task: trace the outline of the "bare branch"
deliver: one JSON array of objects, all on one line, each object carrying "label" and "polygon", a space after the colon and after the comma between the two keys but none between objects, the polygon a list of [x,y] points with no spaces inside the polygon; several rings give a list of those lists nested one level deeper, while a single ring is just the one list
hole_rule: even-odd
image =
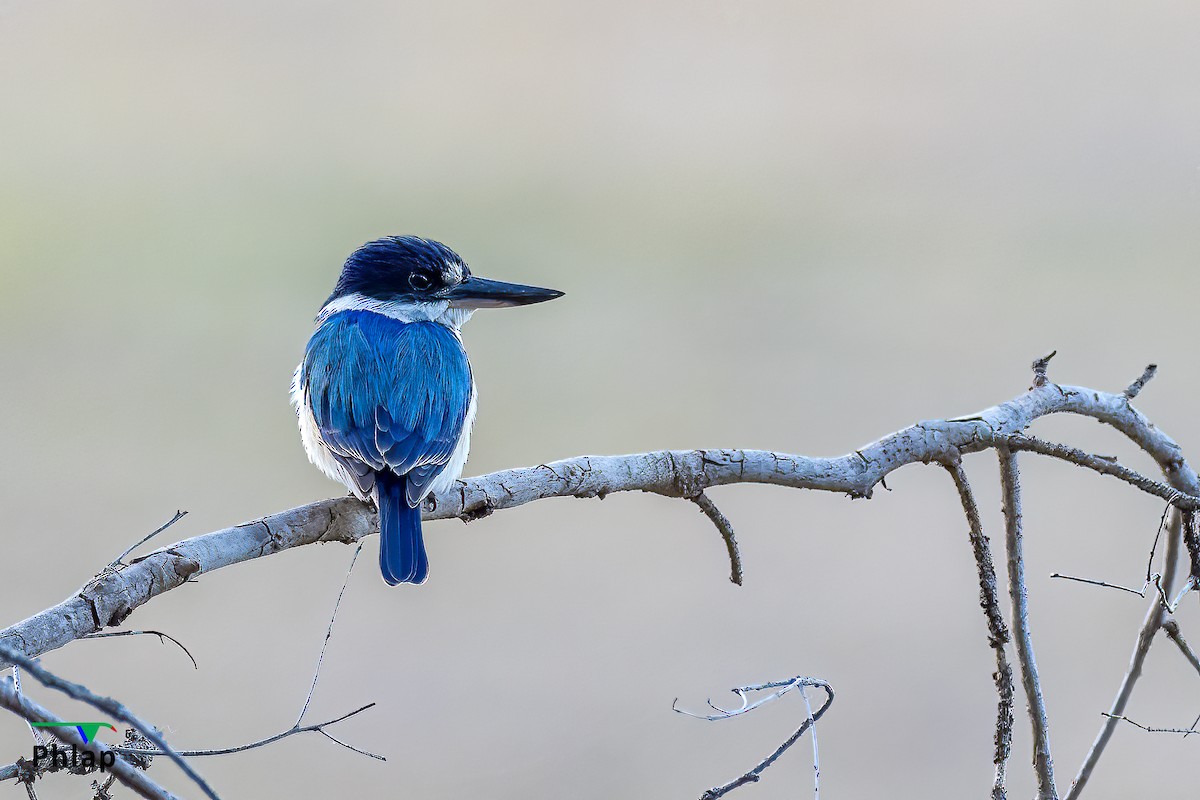
[{"label": "bare branch", "polygon": [[[672,497],[691,497],[711,486],[750,482],[846,493],[853,497],[870,497],[874,486],[891,472],[907,464],[936,462],[995,446],[995,437],[1022,432],[1034,419],[1057,412],[1090,416],[1121,431],[1156,460],[1175,489],[1194,497],[1200,496],[1200,488],[1178,445],[1133,408],[1125,396],[1047,382],[1021,396],[968,417],[921,422],[839,458],[816,458],[766,451],[726,449],[654,452],[623,456],[583,456],[530,468],[507,470],[462,481],[427,503],[424,519],[472,519],[484,511],[502,510],[549,497],[600,497],[621,491],[646,491]],[[134,560],[130,566],[103,574],[63,602],[1,631],[0,642],[27,655],[39,655],[86,635],[121,623],[136,607],[202,573],[307,544],[334,541],[352,543],[377,530],[377,517],[370,507],[350,497],[322,501],[183,541]],[[12,665],[0,655],[0,669]]]},{"label": "bare branch", "polygon": [[[1033,420],[1052,413],[1072,413],[1092,417],[1119,430],[1155,459],[1177,495],[1169,501],[1181,508],[1200,504],[1200,485],[1177,445],[1130,405],[1130,397],[1051,383],[1046,375],[1048,356],[1035,363],[1035,388],[1011,401],[967,417],[921,422],[839,458],[814,458],[767,451],[739,450],[664,451],[612,457],[585,456],[524,469],[507,470],[458,483],[452,490],[429,500],[423,512],[426,519],[457,518],[466,521],[547,497],[600,497],[620,491],[646,491],[670,497],[692,498],[711,486],[751,482],[846,493],[852,497],[868,497],[889,473],[907,464],[951,461],[964,454],[1003,446],[1007,438],[1021,434]],[[355,542],[378,529],[372,509],[350,498],[320,502],[164,547],[125,566],[105,571],[65,601],[0,632],[0,643],[12,651],[38,655],[122,621],[138,606],[204,572],[317,541]],[[1162,497],[1163,486],[1099,456],[1081,454],[1092,460],[1084,466],[1119,477]],[[1085,782],[1102,750],[1115,721],[1108,720],[1081,773]],[[1168,541],[1163,592],[1167,596],[1180,546],[1178,541]],[[1134,654],[1145,650],[1162,620],[1148,616]],[[1125,702],[1140,671],[1140,660],[1126,675],[1114,707]],[[1026,449],[1027,437],[1011,440],[1012,449]],[[0,654],[0,668],[10,664]],[[1200,554],[1200,542],[1190,550]]]},{"label": "bare branch", "polygon": [[980,603],[987,621],[989,646],[994,650],[996,668],[993,677],[998,695],[998,700],[993,761],[995,769],[992,796],[994,800],[1006,800],[1006,769],[1011,750],[1012,733],[1014,720],[1013,715],[1014,687],[1011,667],[1008,662],[1005,646],[1011,639],[1001,611],[996,574],[988,538],[984,533],[976,501],[960,460],[943,464],[954,480],[966,517],[980,585]]},{"label": "bare branch", "polygon": [[1015,641],[1033,734],[1034,748],[1034,766],[1037,777],[1039,800],[1057,800],[1045,705],[1030,630],[1023,550],[1023,526],[1019,474],[1015,455],[1004,446],[998,449],[1000,459],[1003,508],[1006,524],[1006,545],[1008,560],[1009,591],[1012,604],[1012,615]]},{"label": "bare branch", "polygon": [[[780,698],[789,691],[799,690],[804,700],[808,715],[801,726],[774,751],[748,772],[725,784],[708,790],[701,796],[700,800],[716,800],[741,786],[759,781],[763,772],[794,744],[809,728],[813,728],[815,737],[815,723],[833,703],[834,692],[827,682],[821,679],[805,676],[798,676],[789,680],[739,687],[732,690],[742,701],[742,706],[737,709],[725,710],[708,703],[718,713],[714,715],[701,715],[686,711],[673,704],[673,711],[708,721],[718,721],[742,715]],[[803,693],[805,685],[824,689],[827,699],[817,711],[813,712],[807,698]],[[752,703],[748,702],[747,693],[765,691],[771,689],[779,690]],[[817,750],[814,743],[814,779],[819,795],[819,764]]]},{"label": "bare branch", "polygon": [[705,493],[701,492],[690,498],[713,523],[721,534],[726,546],[730,562],[731,571],[730,578],[731,582],[739,586],[743,584],[743,571],[740,553],[733,528],[730,522]]}]

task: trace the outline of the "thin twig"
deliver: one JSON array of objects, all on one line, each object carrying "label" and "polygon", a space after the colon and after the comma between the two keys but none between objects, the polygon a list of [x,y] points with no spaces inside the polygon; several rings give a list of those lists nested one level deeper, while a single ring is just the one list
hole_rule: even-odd
[{"label": "thin twig", "polygon": [[1023,526],[1019,475],[1016,458],[1005,446],[998,449],[1006,531],[1009,586],[1016,646],[1032,729],[1034,745],[1034,767],[1037,778],[1039,800],[1057,800],[1046,710],[1030,631],[1023,548]]},{"label": "thin twig", "polygon": [[157,729],[141,720],[121,703],[111,698],[98,696],[82,685],[65,680],[44,669],[36,662],[4,644],[0,642],[0,657],[19,665],[28,673],[48,688],[61,692],[72,698],[88,704],[135,728],[176,764],[211,800],[219,800],[218,796],[208,783],[168,745]]},{"label": "thin twig", "polygon": [[1182,734],[1185,738],[1190,735],[1200,733],[1197,729],[1195,722],[1191,727],[1186,729],[1150,727],[1137,722],[1125,716],[1102,713],[1103,716],[1117,722],[1124,721],[1144,731],[1152,733],[1163,733]]},{"label": "thin twig", "polygon": [[139,541],[122,552],[118,557],[107,566],[107,570],[112,570],[123,564],[123,559],[136,549],[169,528],[185,516],[187,515],[188,511],[177,510],[172,518]]},{"label": "thin twig", "polygon": [[1196,587],[1197,581],[1190,576],[1174,599],[1168,597],[1162,583],[1162,576],[1153,572],[1140,590],[1099,580],[1089,579],[1057,573],[1052,573],[1050,577],[1097,586],[1103,588],[1109,588],[1133,594],[1145,598],[1148,591],[1151,587],[1155,588],[1158,599],[1164,611],[1170,614],[1174,614],[1186,594]]},{"label": "thin twig", "polygon": [[[302,726],[298,724],[287,730],[253,742],[237,746],[224,748],[174,751],[179,755],[185,758],[227,755],[252,750],[300,733],[315,732],[321,733],[332,739],[324,729],[373,707],[377,704],[373,702],[338,717],[321,723]],[[124,754],[157,756],[170,754],[157,750],[150,750],[139,748],[118,747],[111,748],[116,752]],[[339,741],[342,746],[377,760],[387,761],[383,756],[348,745]]]},{"label": "thin twig", "polygon": [[1151,584],[1150,579],[1145,583],[1141,590],[1134,589],[1126,586],[1109,583],[1101,580],[1097,580],[1067,575],[1059,573],[1052,573],[1049,577],[1052,579],[1061,579],[1106,588],[1114,589],[1135,595],[1144,599]]},{"label": "thin twig", "polygon": [[[760,781],[763,772],[794,744],[810,728],[815,729],[815,724],[831,705],[834,699],[834,692],[828,683],[822,679],[805,676],[798,676],[792,679],[736,688],[732,690],[743,701],[740,708],[727,710],[719,708],[708,701],[709,706],[719,712],[715,715],[701,715],[678,708],[677,701],[672,707],[676,712],[708,721],[717,721],[742,715],[779,698],[791,690],[809,686],[820,688],[826,692],[826,700],[818,710],[813,712],[805,697],[808,716],[800,727],[774,751],[749,771],[724,785],[707,790],[699,800],[715,800],[746,784]],[[771,689],[779,690],[753,703],[748,702],[747,693],[765,691]],[[818,772],[819,764],[814,763],[814,773]]]},{"label": "thin twig", "polygon": [[198,665],[195,659],[187,648],[178,640],[168,634],[159,631],[151,630],[128,630],[116,632],[102,632],[92,633],[80,638],[83,639],[93,639],[115,637],[145,635],[154,635],[159,637],[160,642],[170,641],[180,648],[187,656],[190,660],[194,668],[198,670]]},{"label": "thin twig", "polygon": [[[360,542],[353,555],[347,571],[345,580],[337,597],[322,646],[311,686],[299,717],[292,727],[285,731],[244,745],[224,748],[196,750],[175,750],[174,754],[184,758],[224,755],[242,752],[267,745],[296,734],[311,732],[319,733],[339,745],[360,754],[385,762],[385,757],[347,743],[329,734],[326,728],[374,707],[375,703],[368,704],[348,713],[324,722],[305,726],[302,722],[316,688],[323,660],[341,602],[357,559],[364,544]],[[111,747],[114,751],[125,755],[148,756],[171,755],[171,753],[158,749],[119,747]],[[132,635],[136,633],[152,633],[176,641],[165,634],[154,631],[126,631],[110,634],[93,634],[93,636],[109,636]],[[0,780],[8,770],[16,771],[16,765],[6,768],[0,768]]]},{"label": "thin twig", "polygon": [[732,583],[741,586],[743,582],[743,568],[739,549],[733,528],[730,522],[710,499],[705,492],[702,491],[690,498],[701,510],[717,528],[724,540],[728,553],[731,570],[730,579]]},{"label": "thin twig", "polygon": [[959,459],[943,463],[955,483],[968,524],[969,536],[976,564],[980,590],[980,605],[987,621],[989,646],[994,650],[996,668],[993,677],[998,695],[998,700],[993,761],[995,769],[992,794],[993,800],[1004,800],[1006,796],[1006,766],[1010,755],[1014,720],[1013,715],[1014,689],[1012,670],[1007,658],[1005,646],[1011,639],[1001,611],[995,569],[989,541],[983,530],[981,519],[972,489]]},{"label": "thin twig", "polygon": [[1126,398],[1131,399],[1135,398],[1145,386],[1155,375],[1157,371],[1157,365],[1152,363],[1147,366],[1140,377],[1136,379],[1123,391]]},{"label": "thin twig", "polygon": [[309,691],[293,728],[298,728],[302,722],[316,688],[319,678],[325,654],[342,599],[348,585],[353,569],[362,550],[364,543],[360,541],[351,558],[343,584],[337,596],[324,640],[320,649],[319,656]]},{"label": "thin twig", "polygon": [[[364,543],[360,541],[352,556],[341,588],[334,603],[334,611],[329,617],[329,626],[325,628],[325,637],[320,647],[320,653],[317,658],[317,667],[313,670],[312,681],[300,713],[292,727],[280,733],[239,746],[214,748],[210,750],[178,750],[181,757],[190,758],[204,756],[227,756],[231,753],[239,753],[266,745],[299,733],[318,733],[346,748],[383,762],[388,759],[336,738],[324,729],[374,707],[374,703],[369,703],[332,720],[315,724],[304,724],[304,717],[312,700],[313,693],[317,691],[317,682],[320,678],[320,668],[325,661],[325,650],[329,645],[329,640],[334,634],[334,623],[337,619],[337,611],[342,605],[342,597],[346,592]],[[117,747],[116,751],[162,756],[158,752]]]}]

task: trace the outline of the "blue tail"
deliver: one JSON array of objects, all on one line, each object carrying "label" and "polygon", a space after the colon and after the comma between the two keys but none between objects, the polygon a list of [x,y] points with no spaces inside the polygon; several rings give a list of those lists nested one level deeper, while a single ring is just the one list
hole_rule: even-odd
[{"label": "blue tail", "polygon": [[381,536],[380,555],[380,565],[383,576],[390,585],[402,583],[422,584],[428,576],[428,563],[422,536],[420,507],[410,508],[406,498],[406,477],[381,472],[376,475]]}]

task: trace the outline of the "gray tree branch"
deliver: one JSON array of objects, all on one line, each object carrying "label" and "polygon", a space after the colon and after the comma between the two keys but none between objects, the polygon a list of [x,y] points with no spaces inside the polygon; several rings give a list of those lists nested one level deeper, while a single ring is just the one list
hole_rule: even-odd
[{"label": "gray tree branch", "polygon": [[1023,686],[1026,696],[1033,737],[1034,749],[1033,763],[1038,783],[1038,800],[1057,800],[1046,710],[1030,629],[1023,546],[1023,521],[1019,472],[1015,455],[1006,447],[998,447],[1004,513],[1006,524],[1006,547],[1012,624]]},{"label": "gray tree branch", "polygon": [[1007,658],[1005,647],[1011,638],[1000,608],[997,579],[989,541],[984,531],[976,500],[960,460],[945,465],[955,483],[967,521],[980,587],[980,605],[987,621],[989,646],[994,650],[996,669],[993,676],[998,696],[993,762],[995,767],[992,800],[1007,800],[1006,776],[1007,762],[1010,755],[1014,720],[1013,715],[1014,688],[1012,670]]},{"label": "gray tree branch", "polygon": [[[505,470],[462,481],[427,504],[423,518],[474,520],[500,510],[551,497],[593,498],[624,491],[645,491],[670,497],[693,498],[708,487],[741,483],[759,483],[846,493],[853,497],[868,497],[887,474],[907,464],[938,462],[990,448],[1025,429],[1038,418],[1059,412],[1093,417],[1128,436],[1157,462],[1172,487],[1199,503],[1200,487],[1179,446],[1131,405],[1127,396],[1045,382],[1019,397],[970,416],[920,422],[838,458],[818,458],[759,450],[720,449],[653,452],[619,456],[582,456],[528,468]],[[352,543],[377,530],[377,518],[370,506],[348,497],[317,502],[179,542],[132,561],[128,566],[105,571],[61,603],[0,631],[0,643],[33,657],[85,636],[122,623],[136,607],[200,574],[318,541]],[[0,656],[0,669],[11,664]]]}]

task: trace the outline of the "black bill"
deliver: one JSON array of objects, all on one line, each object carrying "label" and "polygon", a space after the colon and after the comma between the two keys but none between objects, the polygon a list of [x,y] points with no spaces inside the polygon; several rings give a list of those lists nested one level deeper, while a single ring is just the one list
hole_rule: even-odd
[{"label": "black bill", "polygon": [[450,301],[450,307],[471,309],[512,307],[532,304],[551,300],[563,296],[563,292],[557,290],[481,278],[471,275],[441,296]]}]

